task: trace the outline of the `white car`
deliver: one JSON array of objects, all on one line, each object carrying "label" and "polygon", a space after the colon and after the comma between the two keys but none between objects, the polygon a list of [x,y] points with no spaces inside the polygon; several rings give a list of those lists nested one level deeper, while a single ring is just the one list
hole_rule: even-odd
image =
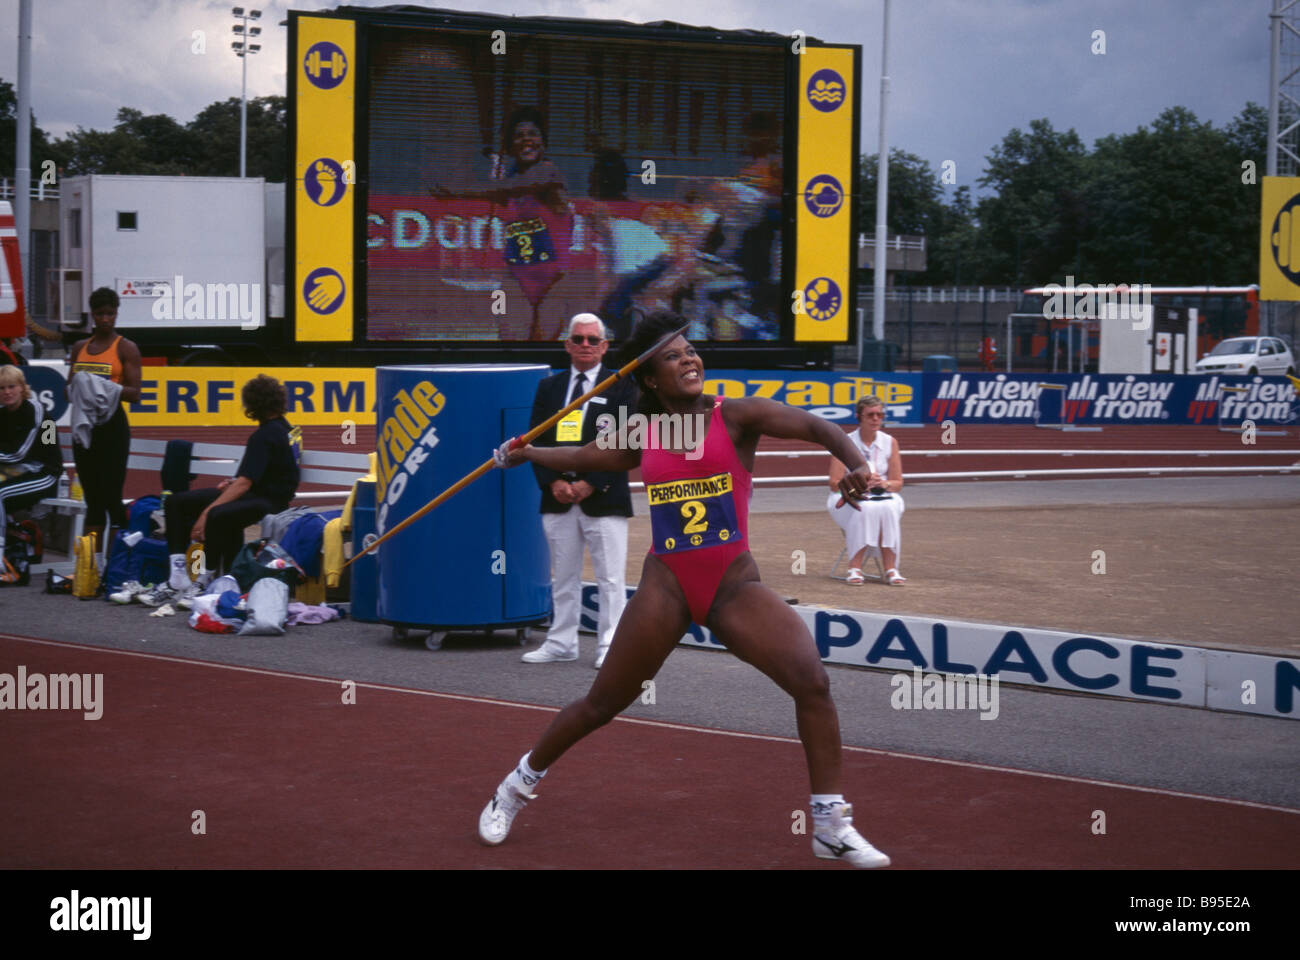
[{"label": "white car", "polygon": [[1292,353],[1283,341],[1274,337],[1241,337],[1223,340],[1195,365],[1195,373],[1233,375],[1268,375],[1295,374],[1295,362]]}]

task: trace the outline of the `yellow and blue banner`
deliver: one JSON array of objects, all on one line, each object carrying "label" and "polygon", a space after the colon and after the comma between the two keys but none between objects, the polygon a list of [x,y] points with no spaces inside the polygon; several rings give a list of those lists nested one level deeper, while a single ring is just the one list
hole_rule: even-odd
[{"label": "yellow and blue banner", "polygon": [[849,339],[854,259],[853,213],[856,158],[854,154],[855,115],[855,48],[808,47],[799,58],[798,134],[795,273],[794,278],[794,340],[800,342],[841,342]]},{"label": "yellow and blue banner", "polygon": [[356,168],[354,117],[356,79],[355,22],[348,19],[302,16],[296,18],[296,113],[294,227],[294,259],[288,272],[294,305],[296,341],[348,341],[352,339],[354,307],[354,231]]}]

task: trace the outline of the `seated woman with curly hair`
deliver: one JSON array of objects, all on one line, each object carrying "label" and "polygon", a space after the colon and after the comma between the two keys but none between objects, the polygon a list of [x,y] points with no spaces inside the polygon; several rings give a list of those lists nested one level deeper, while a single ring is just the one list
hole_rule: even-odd
[{"label": "seated woman with curly hair", "polygon": [[260,423],[246,444],[245,452],[233,478],[223,481],[218,487],[187,491],[168,496],[163,504],[171,565],[170,581],[138,599],[151,607],[198,592],[186,567],[186,547],[193,542],[204,543],[206,569],[213,572],[228,570],[244,543],[244,529],[267,514],[283,512],[294,497],[298,485],[301,442],[298,428],[291,427],[284,416],[287,404],[285,387],[275,378],[262,374],[245,383],[241,393],[246,416]]}]

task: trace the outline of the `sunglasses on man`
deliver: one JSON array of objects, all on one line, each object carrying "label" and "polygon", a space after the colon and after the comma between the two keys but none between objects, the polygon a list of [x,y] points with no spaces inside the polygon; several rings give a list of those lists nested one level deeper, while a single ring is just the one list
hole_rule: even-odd
[{"label": "sunglasses on man", "polygon": [[604,342],[604,338],[596,335],[581,335],[575,334],[570,337],[570,341],[576,345],[581,345],[585,343],[594,346]]}]

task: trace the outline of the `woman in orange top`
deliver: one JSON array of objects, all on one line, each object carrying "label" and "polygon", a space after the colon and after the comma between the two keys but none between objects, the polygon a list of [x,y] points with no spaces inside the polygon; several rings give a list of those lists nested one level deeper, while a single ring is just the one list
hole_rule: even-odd
[{"label": "woman in orange top", "polygon": [[122,386],[118,407],[107,421],[93,428],[89,446],[84,448],[74,441],[73,453],[86,504],[86,532],[97,534],[97,545],[102,548],[105,542],[105,515],[110,527],[125,528],[126,519],[122,496],[129,453],[130,433],[124,405],[139,398],[141,377],[141,353],[133,342],[116,333],[115,327],[120,300],[115,290],[102,286],[91,293],[89,303],[94,329],[92,336],[73,345],[69,353],[70,379],[79,374],[102,376]]}]

